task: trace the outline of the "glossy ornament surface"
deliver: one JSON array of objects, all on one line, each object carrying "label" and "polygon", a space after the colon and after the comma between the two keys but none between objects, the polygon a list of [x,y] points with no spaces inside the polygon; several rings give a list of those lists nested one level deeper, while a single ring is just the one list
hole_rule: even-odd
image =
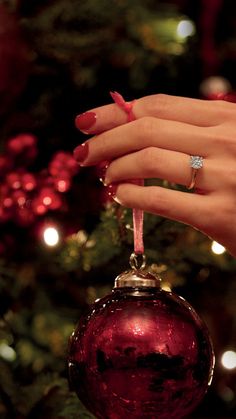
[{"label": "glossy ornament surface", "polygon": [[197,406],[204,396],[211,381],[214,364],[214,356],[212,346],[207,329],[192,307],[180,296],[160,289],[158,280],[151,275],[132,270],[124,273],[116,281],[116,285],[110,294],[97,301],[80,321],[70,339],[68,363],[70,383],[82,402],[97,418],[104,419],[179,419],[185,417]]}]

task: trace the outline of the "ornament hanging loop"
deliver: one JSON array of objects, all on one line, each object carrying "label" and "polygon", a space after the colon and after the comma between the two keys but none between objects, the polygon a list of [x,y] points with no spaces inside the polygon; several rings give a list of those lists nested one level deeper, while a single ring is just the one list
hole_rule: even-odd
[{"label": "ornament hanging loop", "polygon": [[138,253],[133,252],[130,257],[129,262],[132,269],[137,271],[145,269],[146,265],[146,258],[145,254],[141,253],[137,254]]}]

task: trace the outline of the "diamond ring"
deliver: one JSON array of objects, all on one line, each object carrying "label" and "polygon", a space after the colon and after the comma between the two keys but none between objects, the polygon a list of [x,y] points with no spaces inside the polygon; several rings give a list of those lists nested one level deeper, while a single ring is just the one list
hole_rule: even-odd
[{"label": "diamond ring", "polygon": [[192,168],[191,179],[189,186],[186,187],[189,189],[190,189],[194,188],[196,179],[197,171],[203,167],[203,158],[200,156],[190,156],[190,167]]}]

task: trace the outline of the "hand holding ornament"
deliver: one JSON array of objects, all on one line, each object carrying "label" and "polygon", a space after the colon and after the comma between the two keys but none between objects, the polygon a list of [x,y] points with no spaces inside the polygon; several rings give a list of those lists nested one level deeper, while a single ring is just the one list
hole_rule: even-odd
[{"label": "hand holding ornament", "polygon": [[[211,381],[214,364],[213,348],[206,328],[192,308],[181,298],[174,294],[161,290],[158,277],[145,269],[145,260],[142,236],[143,205],[133,205],[134,251],[130,258],[131,270],[124,272],[117,277],[111,294],[94,303],[86,317],[82,318],[70,338],[68,356],[69,379],[72,387],[86,407],[100,419],[111,418],[124,418],[128,416],[133,419],[145,418],[150,419],[157,417],[161,419],[182,418],[191,412],[202,399]],[[114,180],[109,181],[109,170],[112,165],[131,155],[142,150],[140,140],[135,146],[135,137],[129,141],[129,146],[122,140],[124,149],[120,149],[117,140],[114,149],[110,143],[107,151],[103,140],[97,143],[99,136],[90,140],[96,144],[91,156],[88,141],[75,149],[75,156],[83,166],[103,162],[105,181],[114,192]],[[111,95],[124,120],[124,113],[129,126],[134,123],[136,116],[133,111],[134,102],[128,103],[117,92]],[[131,176],[119,177],[115,182],[124,180],[126,184],[143,189],[142,172],[134,165],[138,163],[133,158],[134,170],[131,167]],[[96,112],[89,112],[78,117],[77,126],[84,131],[96,125]],[[193,156],[191,160],[192,170],[190,186],[194,185],[198,169],[202,166],[202,156]],[[110,133],[118,129],[110,127]],[[93,132],[99,132],[98,125]],[[141,254],[141,267],[138,260]]]},{"label": "hand holding ornament", "polygon": [[[132,110],[135,120],[127,123],[127,113],[115,104],[106,105],[77,116],[76,121],[77,129],[94,136],[75,149],[74,155],[81,166],[91,166],[105,161],[109,162],[104,178],[105,183],[110,187],[116,201],[127,207],[140,209],[172,219],[192,226],[223,245],[232,255],[236,256],[235,198],[236,194],[236,104],[220,100],[212,101],[157,94],[136,100],[133,104]],[[170,189],[158,186],[141,186],[134,183],[135,179],[157,178],[188,187],[194,174],[194,193]],[[200,170],[191,168],[190,156],[201,156],[203,164]]]}]

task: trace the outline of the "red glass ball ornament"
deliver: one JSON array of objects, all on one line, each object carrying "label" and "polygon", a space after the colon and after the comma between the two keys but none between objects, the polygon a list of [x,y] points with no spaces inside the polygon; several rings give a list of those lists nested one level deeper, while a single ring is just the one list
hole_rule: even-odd
[{"label": "red glass ball ornament", "polygon": [[26,207],[20,207],[19,209],[18,207],[15,217],[15,221],[19,226],[23,227],[27,227],[31,225],[32,225],[35,220],[35,216],[31,209]]},{"label": "red glass ball ornament", "polygon": [[67,177],[62,175],[55,179],[54,183],[55,185],[56,190],[61,193],[65,193],[66,192],[70,189],[71,183],[70,179]]},{"label": "red glass ball ornament", "polygon": [[32,210],[35,215],[41,216],[45,214],[48,210],[48,209],[43,203],[40,197],[35,197],[32,202]]},{"label": "red glass ball ornament", "polygon": [[61,168],[62,170],[62,165],[60,160],[57,160],[55,159],[51,161],[48,168],[50,175],[55,176],[57,176],[60,172]]},{"label": "red glass ball ornament", "polygon": [[4,207],[0,201],[0,223],[4,223],[8,221],[9,221],[10,217],[11,219],[12,213],[11,208]]},{"label": "red glass ball ornament", "polygon": [[7,143],[7,151],[12,155],[17,155],[23,152],[24,146],[20,135],[13,138],[10,138]]},{"label": "red glass ball ornament", "polygon": [[37,139],[33,134],[29,133],[22,133],[24,134],[19,134],[18,138],[20,139],[22,143],[25,148],[35,148],[37,143]]},{"label": "red glass ball ornament", "polygon": [[8,156],[4,155],[0,155],[0,176],[4,176],[8,171],[12,169],[13,164],[11,158]]},{"label": "red glass ball ornament", "polygon": [[22,185],[21,184],[21,178],[20,173],[16,172],[10,172],[6,177],[6,182],[8,186],[14,190],[20,189]]},{"label": "red glass ball ornament", "polygon": [[71,175],[72,176],[76,175],[78,172],[80,167],[77,162],[74,158],[73,156],[69,155],[68,154],[67,162],[66,160],[65,164]]},{"label": "red glass ball ornament", "polygon": [[11,196],[13,200],[13,201],[17,206],[18,207],[24,207],[26,203],[27,199],[27,195],[26,194],[23,190],[19,189],[12,192]]},{"label": "red glass ball ornament", "polygon": [[70,338],[68,359],[69,379],[72,387],[86,407],[99,419],[179,419],[185,417],[197,406],[204,396],[212,378],[214,363],[214,354],[210,338],[206,327],[193,308],[181,297],[171,292],[166,292],[160,288],[158,279],[152,274],[147,272],[133,270],[124,273],[117,277],[114,288],[110,294],[95,302],[87,314],[81,320]]},{"label": "red glass ball ornament", "polygon": [[29,192],[35,189],[37,184],[36,177],[32,174],[28,172],[27,172],[23,174],[21,179],[22,185],[22,187],[25,191]]},{"label": "red glass ball ornament", "polygon": [[42,204],[47,208],[52,209],[50,210],[55,210],[59,209],[62,205],[62,201],[58,193],[51,188],[49,187],[46,187],[42,188],[39,195],[39,199],[41,199]]}]

